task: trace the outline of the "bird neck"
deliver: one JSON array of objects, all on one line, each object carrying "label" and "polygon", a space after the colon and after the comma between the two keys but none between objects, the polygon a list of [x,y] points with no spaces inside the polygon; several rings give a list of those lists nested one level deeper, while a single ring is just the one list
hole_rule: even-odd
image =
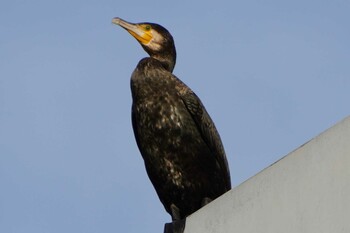
[{"label": "bird neck", "polygon": [[176,55],[172,54],[171,56],[153,55],[151,57],[159,61],[161,61],[160,62],[164,68],[170,72],[173,72],[175,66],[176,60]]},{"label": "bird neck", "polygon": [[165,46],[159,51],[153,51],[151,50],[147,47],[143,45],[142,46],[144,49],[150,56],[151,57],[159,61],[165,69],[171,72],[173,71],[176,63],[176,50],[174,44],[172,43],[171,45]]}]

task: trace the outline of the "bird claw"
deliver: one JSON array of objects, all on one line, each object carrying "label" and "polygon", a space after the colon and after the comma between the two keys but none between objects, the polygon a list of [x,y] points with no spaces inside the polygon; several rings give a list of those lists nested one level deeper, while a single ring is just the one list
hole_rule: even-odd
[{"label": "bird claw", "polygon": [[202,199],[201,205],[202,207],[208,204],[213,200],[207,197],[206,197]]}]

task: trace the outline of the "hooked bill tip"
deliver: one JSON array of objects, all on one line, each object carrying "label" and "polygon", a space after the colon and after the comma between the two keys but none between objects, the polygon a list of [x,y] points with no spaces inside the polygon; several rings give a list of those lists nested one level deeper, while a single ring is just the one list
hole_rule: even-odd
[{"label": "hooked bill tip", "polygon": [[118,25],[120,25],[121,19],[118,17],[116,17],[112,19],[112,23]]}]

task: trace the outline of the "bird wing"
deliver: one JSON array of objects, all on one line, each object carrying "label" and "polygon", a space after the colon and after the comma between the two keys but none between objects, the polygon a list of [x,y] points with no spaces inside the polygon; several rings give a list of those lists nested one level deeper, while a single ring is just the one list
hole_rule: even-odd
[{"label": "bird wing", "polygon": [[178,92],[182,100],[192,117],[203,139],[206,143],[212,152],[216,159],[220,167],[223,172],[223,174],[227,181],[227,188],[230,189],[231,187],[230,175],[229,168],[223,145],[222,144],[219,134],[212,120],[201,101],[195,93],[183,83],[178,79],[181,85],[177,85]]}]

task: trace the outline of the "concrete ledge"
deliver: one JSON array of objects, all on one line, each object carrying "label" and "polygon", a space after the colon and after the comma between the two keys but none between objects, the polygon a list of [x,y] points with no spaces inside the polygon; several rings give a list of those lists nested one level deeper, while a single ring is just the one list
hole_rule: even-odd
[{"label": "concrete ledge", "polygon": [[209,204],[187,218],[186,222],[185,233],[226,233],[230,232],[237,233],[297,233],[350,233],[350,116],[323,133],[240,185]]}]

